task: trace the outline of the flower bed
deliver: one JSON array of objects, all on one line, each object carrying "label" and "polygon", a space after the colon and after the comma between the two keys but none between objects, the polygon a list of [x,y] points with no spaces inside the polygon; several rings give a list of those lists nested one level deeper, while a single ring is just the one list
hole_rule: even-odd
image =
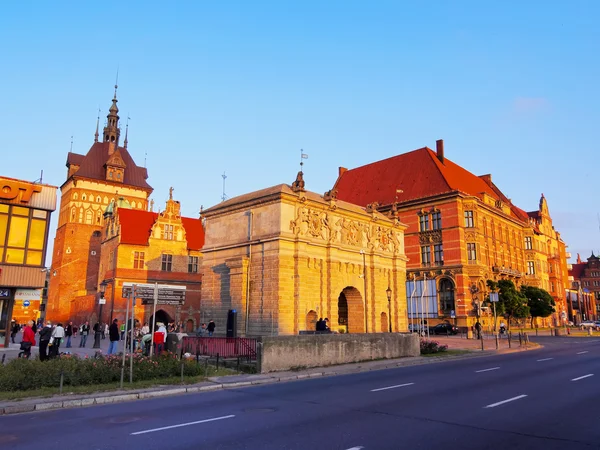
[{"label": "flower bed", "polygon": [[[84,358],[63,356],[59,359],[44,361],[37,360],[15,359],[4,366],[0,365],[0,391],[12,391],[37,389],[43,387],[58,387],[60,383],[60,377],[62,372],[64,386],[78,386],[114,383],[120,381],[122,358],[116,355],[104,356],[98,355],[94,358]],[[133,380],[137,381],[166,378],[181,375],[181,367],[183,363],[183,376],[198,376],[204,374],[204,368],[191,359],[178,360],[175,355],[163,355],[152,358],[140,355],[134,355],[133,366]],[[126,361],[125,371],[127,379],[129,372],[129,357]]]},{"label": "flower bed", "polygon": [[420,345],[420,354],[431,354],[443,352],[447,351],[448,347],[447,345],[441,345],[437,342],[428,340],[421,340]]}]

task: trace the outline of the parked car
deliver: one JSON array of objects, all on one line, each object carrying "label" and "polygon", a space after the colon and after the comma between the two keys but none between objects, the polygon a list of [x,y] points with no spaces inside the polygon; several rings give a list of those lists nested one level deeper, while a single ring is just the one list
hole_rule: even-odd
[{"label": "parked car", "polygon": [[590,320],[586,320],[579,323],[579,327],[584,328],[596,328],[597,326],[595,322]]},{"label": "parked car", "polygon": [[431,333],[434,334],[453,334],[453,335],[457,334],[459,330],[457,326],[446,322],[438,324],[431,328]]},{"label": "parked car", "polygon": [[[409,324],[409,328],[408,326],[410,332],[417,332],[417,333],[421,331],[421,325],[420,323],[417,323],[413,324]],[[422,330],[425,334],[427,332],[429,328],[427,324],[425,324],[422,329]]]}]

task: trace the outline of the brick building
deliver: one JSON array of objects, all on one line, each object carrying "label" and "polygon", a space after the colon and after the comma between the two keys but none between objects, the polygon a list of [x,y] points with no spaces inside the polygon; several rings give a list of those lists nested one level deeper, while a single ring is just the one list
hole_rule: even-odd
[{"label": "brick building", "polygon": [[51,213],[56,209],[57,187],[4,177],[0,177],[0,347],[8,346],[10,334],[9,329],[12,318],[21,324],[29,320],[36,320],[40,315],[42,294],[46,278],[45,262]]},{"label": "brick building", "polygon": [[406,258],[404,252],[404,224],[376,211],[338,200],[330,193],[323,196],[305,190],[301,172],[293,185],[282,184],[227,200],[203,212],[206,235],[202,263],[203,281],[202,288],[203,308],[216,324],[218,333],[225,333],[229,310],[237,312],[237,333],[247,336],[297,334],[304,329],[314,331],[318,317],[328,318],[331,329],[342,332],[375,332],[406,331],[408,327],[405,297]]},{"label": "brick building", "polygon": [[67,156],[67,178],[60,188],[61,192],[58,225],[54,242],[48,297],[48,306],[46,318],[65,321],[79,314],[81,304],[86,305],[97,297],[98,277],[102,231],[104,227],[104,213],[109,204],[113,203],[119,198],[125,199],[132,209],[144,211],[148,209],[148,199],[153,190],[147,182],[148,175],[146,168],[137,166],[127,148],[128,144],[127,129],[122,147],[120,144],[120,131],[116,92],[116,85],[115,92],[101,139],[99,141],[99,122],[97,122],[94,142],[86,155],[69,152]]},{"label": "brick building", "polygon": [[[593,253],[587,259],[584,263],[578,253],[577,258],[577,262],[573,264],[569,274],[572,284],[571,291],[577,300],[570,302],[571,306],[569,313],[570,320],[577,321],[590,319],[597,320],[600,315],[600,258]],[[582,295],[586,293],[589,293],[589,299]],[[583,301],[577,301],[580,296]],[[569,304],[569,297],[567,301]]]},{"label": "brick building", "polygon": [[[126,299],[122,297],[123,283],[154,283],[186,286],[186,297],[184,306],[158,306],[157,321],[167,323],[180,321],[184,323],[187,331],[191,332],[197,328],[200,322],[201,278],[200,268],[202,259],[201,249],[204,242],[204,230],[200,219],[181,217],[179,202],[172,199],[172,190],[164,211],[158,213],[131,208],[127,199],[121,198],[111,203],[104,214],[105,224],[101,246],[98,280],[106,285],[105,305],[99,305],[96,298],[86,303],[85,308],[80,308],[82,315],[76,319],[96,318],[101,313],[101,321],[105,322],[112,318],[117,318],[121,321],[125,320],[126,312]],[[149,321],[152,314],[152,306],[136,304],[135,317],[142,322]]]},{"label": "brick building", "polygon": [[553,226],[545,197],[541,197],[538,210],[528,213],[514,205],[492,181],[491,175],[476,176],[445,157],[443,141],[439,140],[435,152],[426,147],[350,170],[342,167],[334,187],[339,199],[378,210],[385,213],[393,211],[408,228],[405,233],[408,277],[407,289],[410,317],[420,316],[422,310],[432,324],[440,320],[453,319],[459,326],[471,326],[481,314],[484,325],[492,326],[489,310],[481,306],[487,295],[486,280],[511,279],[517,286],[523,283],[540,287],[550,292],[557,303],[557,316],[565,307],[565,290],[568,286],[566,246]]}]

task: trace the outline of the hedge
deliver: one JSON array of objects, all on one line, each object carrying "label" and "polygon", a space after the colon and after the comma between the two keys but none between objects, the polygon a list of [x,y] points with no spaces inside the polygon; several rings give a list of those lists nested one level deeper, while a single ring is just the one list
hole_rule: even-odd
[{"label": "hedge", "polygon": [[[120,381],[122,358],[116,355],[104,356],[99,355],[93,358],[80,358],[76,356],[67,357],[63,355],[60,359],[54,359],[45,361],[21,359],[15,359],[4,365],[0,365],[0,391],[13,391],[37,389],[43,387],[58,387],[60,383],[60,373],[64,375],[63,386],[78,386],[114,383]],[[181,375],[181,365],[183,364],[184,376],[198,376],[204,374],[204,368],[193,360],[179,360],[176,356],[169,354],[152,358],[135,354],[133,364],[133,380],[137,381],[166,378]],[[125,377],[129,379],[129,358],[126,358]]]}]

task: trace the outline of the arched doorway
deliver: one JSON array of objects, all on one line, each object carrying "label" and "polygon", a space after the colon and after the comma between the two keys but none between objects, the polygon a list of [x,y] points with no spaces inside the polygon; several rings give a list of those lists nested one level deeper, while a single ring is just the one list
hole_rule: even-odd
[{"label": "arched doorway", "polygon": [[387,314],[384,312],[381,313],[380,322],[380,331],[383,332],[389,332],[389,324]]},{"label": "arched doorway", "polygon": [[194,320],[192,319],[188,319],[186,323],[185,332],[188,333],[193,333],[194,331]]},{"label": "arched doorway", "polygon": [[453,281],[447,278],[441,278],[439,285],[439,301],[440,309],[443,315],[450,315],[452,311],[456,311],[455,304],[455,293]]},{"label": "arched doorway", "polygon": [[364,315],[364,307],[362,298],[359,291],[353,287],[345,287],[338,298],[338,323],[341,327],[345,327],[348,333],[363,333],[365,330]]},{"label": "arched doorway", "polygon": [[[169,314],[163,310],[162,309],[157,311],[155,315],[156,319],[156,323],[163,323],[166,327],[169,323],[173,322],[173,320]],[[154,323],[153,317],[150,317],[150,326],[153,327]]]},{"label": "arched doorway", "polygon": [[316,311],[312,310],[307,313],[306,318],[306,330],[315,331],[316,329],[317,318],[317,314]]}]

